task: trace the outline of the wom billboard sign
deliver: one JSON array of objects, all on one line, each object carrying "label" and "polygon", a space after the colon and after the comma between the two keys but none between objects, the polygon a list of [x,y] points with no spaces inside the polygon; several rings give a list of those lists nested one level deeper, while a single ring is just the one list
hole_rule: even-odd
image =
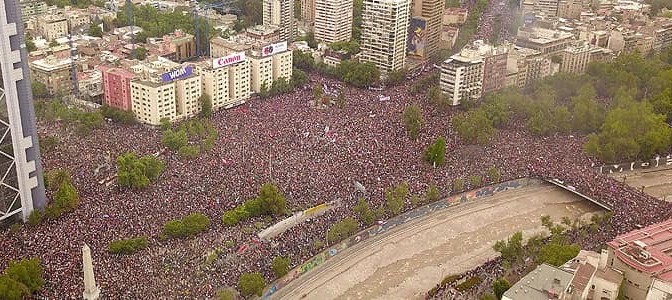
[{"label": "wom billboard sign", "polygon": [[276,53],[278,53],[286,51],[288,46],[286,41],[278,43],[269,45],[262,48],[262,57],[264,57],[272,55]]},{"label": "wom billboard sign", "polygon": [[218,59],[213,59],[212,63],[213,65],[213,69],[215,69],[223,67],[240,62],[242,62],[246,60],[245,52],[238,52],[240,53],[235,53],[224,57],[216,58]]},{"label": "wom billboard sign", "polygon": [[193,74],[193,68],[192,66],[189,66],[181,68],[162,74],[161,78],[163,82],[169,82],[180,79],[185,78]]},{"label": "wom billboard sign", "polygon": [[647,161],[639,161],[627,163],[612,164],[604,165],[599,167],[600,172],[604,174],[617,173],[636,170],[646,169],[659,167],[672,166],[672,155],[665,156],[659,156],[655,158],[651,159]]}]

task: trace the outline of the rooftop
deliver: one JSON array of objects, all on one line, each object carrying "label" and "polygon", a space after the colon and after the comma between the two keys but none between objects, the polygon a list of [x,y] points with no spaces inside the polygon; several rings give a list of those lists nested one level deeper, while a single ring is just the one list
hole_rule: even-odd
[{"label": "rooftop", "polygon": [[560,40],[569,39],[574,35],[571,33],[555,30],[540,28],[536,27],[531,29],[523,30],[519,30],[518,35],[518,39],[525,40],[539,44],[545,44],[555,42]]},{"label": "rooftop", "polygon": [[541,264],[534,270],[522,278],[503,294],[505,297],[515,300],[519,299],[532,300],[541,300],[558,299],[560,295],[564,293],[572,279],[573,274],[568,272],[546,264]]},{"label": "rooftop", "polygon": [[51,56],[46,57],[46,58],[33,61],[31,63],[32,66],[38,69],[49,72],[50,71],[55,71],[60,69],[69,68],[71,63],[71,58],[61,59]]},{"label": "rooftop", "polygon": [[639,271],[651,274],[660,279],[665,281],[672,282],[672,219],[659,223],[618,236],[607,244],[613,250],[615,254],[622,262]]}]

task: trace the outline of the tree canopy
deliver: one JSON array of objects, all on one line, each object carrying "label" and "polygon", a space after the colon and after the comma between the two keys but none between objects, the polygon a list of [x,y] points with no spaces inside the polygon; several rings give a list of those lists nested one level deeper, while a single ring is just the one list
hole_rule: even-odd
[{"label": "tree canopy", "polygon": [[156,180],[165,167],[165,164],[160,160],[150,155],[148,155],[138,158],[136,154],[131,152],[129,152],[122,155],[117,158],[117,165],[118,169],[117,174],[117,181],[119,185],[123,187],[140,188],[146,187],[152,182]]}]

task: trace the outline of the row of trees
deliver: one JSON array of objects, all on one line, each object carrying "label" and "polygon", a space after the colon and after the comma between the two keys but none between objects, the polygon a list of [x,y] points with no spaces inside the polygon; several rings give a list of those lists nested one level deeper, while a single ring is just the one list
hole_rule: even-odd
[{"label": "row of trees", "polygon": [[366,87],[371,86],[379,82],[381,73],[376,66],[370,63],[362,63],[351,60],[345,60],[335,67],[332,67],[323,63],[315,63],[314,59],[311,54],[298,50],[293,51],[293,64],[295,68],[301,69],[307,71],[317,71],[325,75],[333,77],[357,87]]},{"label": "row of trees", "polygon": [[[162,144],[172,151],[177,151],[180,156],[190,159],[197,158],[201,152],[205,152],[211,150],[215,145],[218,138],[218,132],[208,119],[195,119],[182,123],[176,130],[172,129],[169,121],[164,119],[161,126],[163,130]],[[207,108],[206,104],[203,108]],[[202,113],[207,109],[203,109]]]},{"label": "row of trees", "polygon": [[225,225],[232,226],[251,217],[255,217],[264,215],[275,216],[284,214],[288,212],[286,199],[277,186],[270,183],[265,183],[260,189],[259,194],[256,198],[251,199],[231,210],[226,211],[223,213],[222,220]]},{"label": "row of trees", "polygon": [[294,67],[292,75],[289,81],[283,77],[281,77],[273,81],[270,87],[268,86],[267,82],[263,82],[260,89],[259,96],[262,98],[266,98],[272,96],[288,93],[299,87],[305,86],[308,81],[308,75],[303,71]]},{"label": "row of trees", "polygon": [[53,197],[44,212],[37,209],[32,212],[28,219],[28,225],[35,226],[43,222],[44,218],[51,219],[55,219],[59,217],[63,214],[73,210],[80,204],[80,198],[78,192],[74,186],[69,172],[59,169],[57,170],[50,171],[45,174],[45,186],[50,193],[53,193]]},{"label": "row of trees", "polygon": [[201,213],[193,213],[184,217],[177,219],[169,221],[164,224],[163,230],[161,236],[163,238],[184,238],[194,236],[201,232],[205,231],[210,226],[210,222],[209,218],[205,215]]},{"label": "row of trees", "polygon": [[45,282],[43,278],[43,271],[40,262],[37,258],[32,258],[19,261],[11,261],[0,277],[0,299],[13,300],[18,300],[26,298],[43,287]]},{"label": "row of trees", "polygon": [[[49,121],[59,121],[63,122],[67,125],[74,127],[76,132],[81,135],[87,135],[94,129],[101,127],[104,122],[103,116],[100,111],[90,112],[84,111],[66,104],[61,95],[56,95],[52,100],[39,100],[35,101],[35,109],[38,119]],[[44,84],[34,82],[33,85],[36,86],[39,94],[45,93],[48,94],[47,92],[42,92],[40,86]]]}]

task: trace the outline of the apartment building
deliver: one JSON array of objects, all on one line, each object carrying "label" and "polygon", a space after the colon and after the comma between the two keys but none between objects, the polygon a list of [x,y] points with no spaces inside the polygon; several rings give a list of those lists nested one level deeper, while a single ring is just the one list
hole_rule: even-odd
[{"label": "apartment building", "polygon": [[163,41],[165,45],[170,53],[169,57],[173,60],[177,62],[182,62],[191,58],[197,56],[197,52],[195,40],[193,35],[186,33],[180,29],[176,29],[173,33],[163,36]]},{"label": "apartment building", "polygon": [[458,105],[463,101],[468,99],[475,100],[479,99],[482,95],[483,73],[484,69],[483,66],[484,62],[483,58],[478,52],[465,49],[458,54],[452,56],[441,64],[440,87],[443,93],[448,96],[451,105]]},{"label": "apartment building", "polygon": [[280,40],[288,41],[289,43],[293,42],[296,35],[296,24],[294,16],[294,0],[263,0],[263,25],[275,25],[279,27]]},{"label": "apartment building", "polygon": [[417,55],[420,51],[409,51],[409,54],[422,57],[424,59],[433,57],[438,53],[441,40],[442,26],[442,21],[444,14],[445,0],[413,0],[411,8],[411,16],[417,17],[424,22],[424,29],[420,23],[419,26],[413,26],[413,18],[409,30],[408,44],[413,48],[408,50],[414,50],[419,46],[418,43],[422,43],[422,55]]},{"label": "apartment building", "polygon": [[506,86],[506,74],[508,55],[508,49],[503,46],[496,47],[494,46],[485,44],[481,41],[476,41],[475,44],[479,49],[480,55],[484,57],[484,64],[482,92],[485,94],[499,90]]},{"label": "apartment building", "polygon": [[71,58],[60,59],[54,56],[47,56],[46,58],[37,60],[30,62],[31,80],[33,80],[45,84],[50,95],[54,95],[59,92],[66,92],[71,91],[73,87],[71,69]]},{"label": "apartment building", "polygon": [[256,26],[245,28],[245,36],[251,39],[261,43],[275,43],[280,41],[280,34],[279,27],[274,25],[256,25]]},{"label": "apartment building", "polygon": [[349,41],[352,36],[353,10],[353,0],[315,0],[314,27],[314,34],[316,40],[329,44],[341,41]]},{"label": "apartment building", "polygon": [[24,22],[28,21],[31,17],[46,14],[48,10],[48,7],[45,1],[37,0],[20,0],[19,3],[21,8],[22,20]]},{"label": "apartment building", "polygon": [[521,6],[523,10],[523,14],[531,13],[545,16],[550,17],[558,15],[559,0],[523,0]]},{"label": "apartment building", "polygon": [[301,0],[301,21],[308,26],[312,26],[315,21],[315,15],[316,11],[315,8],[315,4],[316,0]]},{"label": "apartment building", "polygon": [[583,42],[579,42],[569,46],[565,49],[563,51],[561,55],[562,60],[560,64],[560,72],[569,73],[580,74],[584,73],[587,66],[590,61],[590,54],[592,47],[587,43]]},{"label": "apartment building", "polygon": [[111,107],[126,111],[130,111],[132,108],[131,93],[130,82],[136,76],[131,72],[124,69],[106,66],[98,66],[97,69],[101,71],[102,75],[103,91],[103,103]]},{"label": "apartment building", "polygon": [[37,27],[39,32],[45,40],[51,41],[61,37],[67,36],[69,32],[68,28],[68,20],[64,16],[60,15],[54,15],[48,14],[37,17]]},{"label": "apartment building", "polygon": [[524,88],[531,83],[542,78],[552,75],[551,60],[549,57],[543,55],[540,51],[531,49],[513,46],[513,47],[509,48],[509,53],[507,61],[507,86],[515,86],[520,88]]},{"label": "apartment building", "polygon": [[161,119],[166,118],[171,121],[176,120],[177,116],[175,101],[175,82],[163,82],[159,80],[135,80],[130,83],[131,88],[132,110],[137,120],[150,125],[161,125]]},{"label": "apartment building", "polygon": [[245,52],[239,52],[224,57],[212,59],[212,62],[204,62],[199,65],[199,72],[202,77],[203,94],[207,95],[211,98],[213,110],[218,110],[222,108],[228,108],[245,103],[249,99],[250,91],[250,63],[246,58]]},{"label": "apartment building", "polygon": [[652,50],[658,53],[668,48],[672,45],[672,21],[666,21],[659,24],[659,28],[655,30],[654,35],[654,41],[652,46]]},{"label": "apartment building", "polygon": [[252,48],[255,41],[248,39],[247,41],[227,40],[220,37],[216,37],[210,41],[210,50],[211,56],[216,58],[228,56],[228,55],[241,52],[247,52]]},{"label": "apartment building", "polygon": [[175,81],[176,107],[176,117],[179,119],[189,118],[197,115],[202,110],[202,103],[199,101],[202,94],[202,89],[201,76],[194,74],[191,75]]},{"label": "apartment building", "polygon": [[581,1],[575,0],[560,0],[558,4],[557,16],[560,18],[571,19],[580,19],[582,10],[583,10],[583,5]]},{"label": "apartment building", "polygon": [[398,70],[404,68],[406,61],[407,40],[410,14],[410,8],[411,0],[365,0],[363,4],[363,21],[361,37],[361,46],[360,61],[371,63],[377,66],[382,73]]},{"label": "apartment building", "polygon": [[535,50],[540,51],[542,55],[546,55],[550,56],[559,54],[569,45],[573,38],[573,34],[561,31],[535,27],[531,28],[527,27],[519,30],[517,35],[516,44],[518,46]]},{"label": "apartment building", "polygon": [[292,74],[292,65],[293,57],[292,52],[287,50],[287,43],[283,42],[275,44],[268,45],[260,49],[253,48],[248,52],[249,56],[251,77],[250,84],[253,92],[260,92],[263,86],[270,88],[274,80],[282,77],[289,81]]}]

